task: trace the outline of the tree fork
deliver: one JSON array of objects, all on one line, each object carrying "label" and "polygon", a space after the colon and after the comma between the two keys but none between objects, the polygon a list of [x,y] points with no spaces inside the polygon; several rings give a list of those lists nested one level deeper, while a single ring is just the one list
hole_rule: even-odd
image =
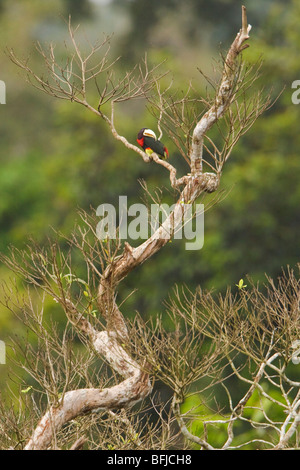
[{"label": "tree fork", "polygon": [[[59,300],[71,321],[88,336],[97,352],[102,355],[114,370],[124,377],[123,381],[109,388],[102,389],[92,388],[73,390],[65,393],[58,405],[50,407],[37,426],[25,449],[47,449],[51,444],[52,437],[68,422],[80,415],[99,409],[113,410],[130,405],[145,398],[152,390],[149,375],[143,371],[143,367],[130,357],[120,343],[119,339],[126,339],[128,335],[124,318],[115,301],[117,284],[130,272],[160,250],[172,237],[176,226],[183,218],[186,203],[192,203],[204,192],[213,192],[217,190],[221,175],[213,173],[202,173],[203,140],[206,133],[227,111],[235,96],[235,64],[238,54],[248,46],[245,42],[249,37],[251,26],[247,24],[246,9],[242,6],[242,27],[232,44],[225,59],[221,82],[212,106],[194,126],[190,156],[191,166],[191,173],[176,180],[176,169],[168,162],[161,160],[155,153],[152,158],[156,163],[166,168],[170,173],[171,186],[177,189],[180,185],[184,186],[171,214],[150,238],[135,248],[126,243],[122,255],[105,269],[99,282],[98,295],[98,303],[100,311],[107,321],[107,331],[96,331],[70,301],[63,297]],[[102,115],[101,106],[97,110],[88,104],[85,95],[85,87],[78,91],[78,95],[74,94],[74,90],[64,89],[58,77],[54,88],[49,90],[49,85],[47,81],[48,93],[57,97],[74,101],[86,107],[107,121],[115,138],[149,162],[143,152],[116,132],[113,117],[114,102],[122,101],[122,97],[117,98],[118,88],[107,99],[111,99],[111,118]],[[11,53],[12,60],[34,77],[45,92],[43,81]],[[137,86],[133,89],[132,97],[141,97],[145,91]],[[85,67],[82,71],[82,81],[86,76],[86,60]],[[170,234],[166,236],[167,223],[171,227]],[[76,47],[77,56],[82,61],[80,53]]]}]

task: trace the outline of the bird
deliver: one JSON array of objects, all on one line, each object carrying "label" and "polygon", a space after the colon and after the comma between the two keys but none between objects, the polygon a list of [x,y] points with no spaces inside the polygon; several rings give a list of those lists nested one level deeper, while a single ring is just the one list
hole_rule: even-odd
[{"label": "bird", "polygon": [[161,141],[157,139],[156,134],[150,129],[146,128],[142,128],[139,132],[137,136],[137,142],[144,150],[150,157],[153,152],[155,153],[164,159],[169,159],[169,154],[168,149],[163,145]]}]

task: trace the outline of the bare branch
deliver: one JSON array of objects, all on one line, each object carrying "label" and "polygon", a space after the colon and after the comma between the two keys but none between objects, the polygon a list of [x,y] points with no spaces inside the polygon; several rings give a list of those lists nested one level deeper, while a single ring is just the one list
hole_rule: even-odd
[{"label": "bare branch", "polygon": [[[10,257],[2,257],[6,264],[31,285],[49,295],[64,309],[68,323],[83,337],[91,351],[102,357],[123,380],[111,386],[89,386],[67,390],[68,380],[60,397],[56,385],[56,370],[51,361],[50,346],[41,321],[36,322],[46,338],[45,347],[49,378],[45,385],[48,401],[48,410],[39,421],[25,449],[47,449],[53,441],[56,448],[56,434],[68,423],[74,419],[99,410],[111,411],[129,406],[150,394],[152,387],[149,376],[155,368],[156,353],[167,354],[162,346],[151,352],[150,344],[143,343],[144,357],[139,357],[137,348],[132,352],[129,327],[118,305],[116,291],[118,284],[134,269],[141,265],[162,248],[172,239],[188,210],[202,193],[211,193],[218,190],[222,169],[238,139],[247,131],[269,104],[258,95],[249,100],[243,94],[253,82],[237,58],[246,47],[251,27],[247,22],[246,9],[242,6],[242,27],[231,45],[223,64],[221,80],[213,99],[199,98],[191,83],[182,95],[172,94],[172,81],[164,90],[160,80],[167,74],[160,71],[160,65],[149,68],[146,56],[142,64],[117,77],[113,67],[118,59],[109,61],[109,38],[93,45],[89,43],[89,52],[84,56],[69,17],[68,28],[71,46],[66,45],[69,55],[65,65],[59,64],[53,44],[46,51],[39,43],[36,47],[43,59],[47,74],[45,78],[34,72],[26,61],[19,60],[13,51],[9,51],[9,58],[25,72],[29,81],[40,90],[54,97],[78,103],[105,121],[114,138],[142,158],[145,163],[154,162],[169,171],[171,187],[178,191],[178,198],[171,213],[148,239],[136,247],[131,247],[128,242],[108,241],[107,246],[97,239],[93,223],[82,213],[86,227],[73,234],[69,244],[79,250],[86,263],[87,280],[76,278],[71,268],[70,257],[63,254],[57,244],[51,244],[48,251],[35,246],[27,253],[14,250]],[[244,307],[245,296],[237,306],[229,294],[223,301],[223,309],[208,296],[201,297],[201,307],[210,307],[199,311],[195,307],[198,301],[194,298],[188,309],[172,307],[187,330],[191,324],[190,344],[180,338],[180,321],[175,321],[176,328],[172,339],[161,334],[165,342],[157,342],[165,347],[173,361],[167,379],[162,370],[156,374],[174,388],[173,412],[182,433],[186,438],[206,449],[213,449],[207,439],[194,436],[187,427],[179,408],[189,385],[206,375],[211,378],[223,372],[224,366],[220,365],[220,351],[226,352],[232,363],[231,350],[241,352],[260,365],[256,377],[250,380],[249,390],[235,407],[231,407],[231,416],[227,419],[228,437],[224,447],[229,447],[233,439],[233,422],[244,413],[248,399],[259,386],[262,377],[273,380],[264,370],[272,365],[269,356],[280,339],[271,342],[269,328],[262,329],[249,314],[250,322],[239,322],[239,305]],[[192,170],[177,179],[177,170],[173,164],[153,153],[149,156],[117,131],[115,113],[118,103],[144,98],[158,120],[157,127],[161,138],[165,129]],[[289,426],[298,411],[299,402],[292,402],[289,415],[282,428],[280,445],[284,446],[296,427],[297,419]],[[208,354],[197,361],[196,349],[204,338],[212,343]],[[207,134],[214,124],[219,128],[222,146],[215,142]],[[97,108],[89,101],[89,86],[93,82],[98,92]],[[250,338],[244,340],[245,330],[257,338],[258,350],[254,348]],[[106,322],[105,326],[91,314],[94,305]],[[73,295],[74,283],[83,285],[85,290]],[[270,342],[267,356],[262,336]],[[203,173],[203,163],[207,164],[212,171]],[[92,60],[99,52],[101,56],[95,64]],[[73,448],[83,445],[81,440],[74,443]],[[38,378],[37,370],[33,367],[32,376]],[[242,375],[232,365],[233,373]],[[164,365],[168,362],[165,355],[162,361]],[[208,155],[207,162],[203,155],[204,150]],[[55,401],[49,399],[51,394],[55,396]]]},{"label": "bare branch", "polygon": [[202,172],[203,140],[204,136],[215,123],[225,114],[233,100],[237,90],[235,89],[237,64],[236,61],[239,54],[249,45],[244,43],[249,37],[251,26],[247,22],[246,9],[243,5],[242,10],[242,28],[237,35],[230,48],[225,59],[222,79],[216,95],[214,104],[211,107],[202,117],[195,127],[193,134],[191,154],[190,157],[192,174],[198,174]]}]

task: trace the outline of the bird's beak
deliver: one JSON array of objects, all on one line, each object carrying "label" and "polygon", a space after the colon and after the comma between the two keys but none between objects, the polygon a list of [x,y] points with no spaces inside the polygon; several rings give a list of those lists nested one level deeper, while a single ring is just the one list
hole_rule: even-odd
[{"label": "bird's beak", "polygon": [[146,136],[154,138],[156,141],[157,139],[155,133],[151,130],[150,129],[146,129],[143,133],[144,136]]}]

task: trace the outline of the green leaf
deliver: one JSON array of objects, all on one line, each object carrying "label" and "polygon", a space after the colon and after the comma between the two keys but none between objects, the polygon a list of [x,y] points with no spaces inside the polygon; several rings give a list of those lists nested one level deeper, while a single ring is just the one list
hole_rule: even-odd
[{"label": "green leaf", "polygon": [[246,287],[248,286],[244,284],[244,280],[242,279],[240,279],[238,284],[235,285],[240,289],[240,290],[245,288]]}]

